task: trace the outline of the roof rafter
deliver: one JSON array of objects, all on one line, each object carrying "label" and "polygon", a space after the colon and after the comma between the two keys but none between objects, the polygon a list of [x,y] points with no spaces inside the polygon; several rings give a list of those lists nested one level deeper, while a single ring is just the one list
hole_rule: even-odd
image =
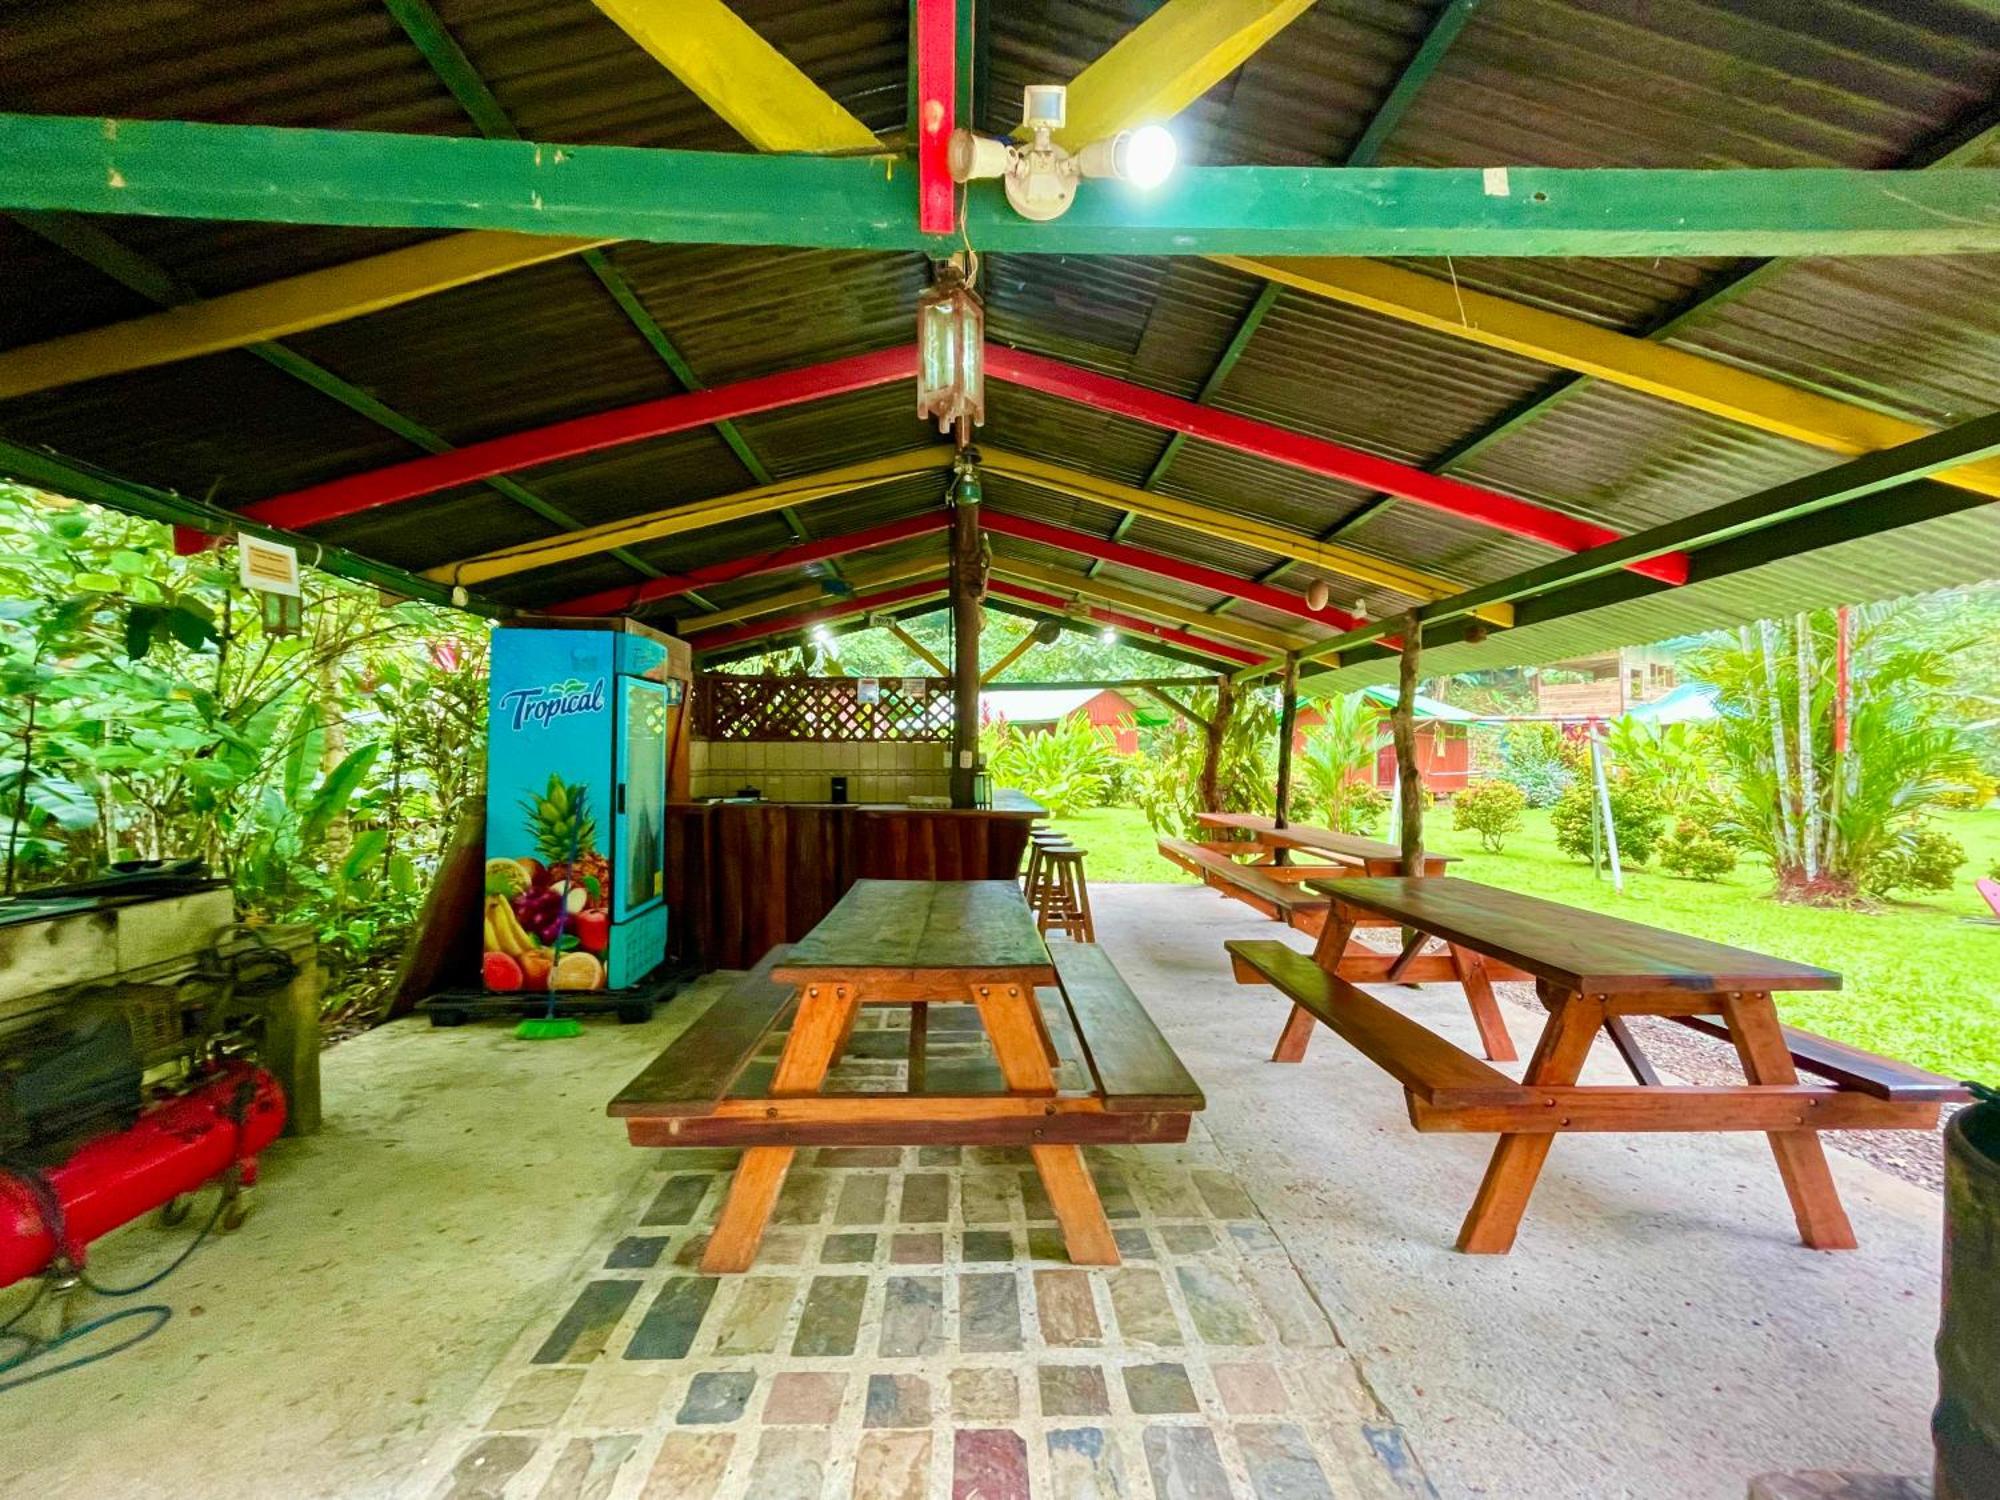
[{"label": "roof rafter", "polygon": [[992,579],[989,586],[992,593],[1022,603],[1037,606],[1057,616],[1077,614],[1096,623],[1116,629],[1154,637],[1197,653],[1213,661],[1251,665],[1257,660],[1255,654],[1233,645],[1200,636],[1179,627],[1161,624],[1100,606],[1073,601],[1001,577]]},{"label": "roof rafter", "polygon": [[940,563],[935,577],[918,579],[864,595],[860,594],[773,619],[756,620],[718,629],[693,644],[697,654],[703,655],[774,635],[778,635],[925,598],[943,597],[943,567]]},{"label": "roof rafter", "polygon": [[692,598],[696,589],[737,579],[802,566],[898,542],[949,526],[949,514],[941,509],[864,529],[803,542],[689,570],[638,585],[607,589],[544,606],[547,612],[562,615],[598,615],[631,614],[652,603],[684,595]]},{"label": "roof rafter", "polygon": [[1267,586],[1219,570],[1124,543],[1102,539],[1094,534],[995,510],[989,504],[981,520],[985,531],[1060,548],[1093,559],[1093,565],[1113,564],[1217,592],[1320,624],[1346,629],[1361,622],[1356,617],[1333,608],[1315,612],[1301,595]]},{"label": "roof rafter", "polygon": [[[701,634],[776,611],[788,610],[830,597],[828,590],[820,584],[816,583],[749,600],[723,609],[677,618],[677,631],[684,636]],[[879,587],[902,582],[913,577],[935,575],[945,564],[939,548],[936,554],[904,558],[853,571],[846,582],[854,589]]]},{"label": "roof rafter", "polygon": [[949,468],[953,457],[950,447],[937,446],[860,462],[685,504],[652,513],[485,553],[429,569],[425,576],[449,583],[477,583],[599,554],[617,546],[638,545],[808,503],[918,473]]},{"label": "roof rafter", "polygon": [[[1239,67],[1276,34],[1312,6],[1313,0],[1169,0],[1076,75],[1070,84],[1066,126],[1055,138],[1072,150],[1138,123],[1163,120],[1180,112]],[[1025,138],[1024,126],[1015,135]]]},{"label": "roof rafter", "polygon": [[[1572,552],[1617,539],[1617,531],[1498,491],[1444,478],[1347,446],[1232,413],[1219,411],[1133,383],[1017,349],[990,348],[986,357],[990,375],[1137,420],[1173,429],[1256,457],[1346,482],[1382,489],[1453,516]],[[1669,556],[1647,560],[1634,566],[1669,583],[1685,580],[1684,560]]]},{"label": "roof rafter", "polygon": [[1235,618],[1214,618],[1197,607],[1140,590],[999,553],[992,558],[992,571],[1047,588],[1070,591],[1105,604],[1150,615],[1166,621],[1261,650],[1281,652],[1300,649],[1309,643],[1294,635]]}]

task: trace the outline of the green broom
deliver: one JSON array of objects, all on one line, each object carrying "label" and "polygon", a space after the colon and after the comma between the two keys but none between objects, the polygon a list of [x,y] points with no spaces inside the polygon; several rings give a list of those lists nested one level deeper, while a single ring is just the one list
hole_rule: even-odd
[{"label": "green broom", "polygon": [[[554,974],[562,952],[561,945],[569,911],[567,890],[559,912],[551,950],[547,1008],[544,1015],[524,1018],[517,1026],[516,1037],[522,1040],[546,1040],[578,1037],[582,1034],[581,1022],[573,1017],[559,1017],[555,1014],[558,1000]],[[580,845],[583,821],[579,807],[566,869],[572,884]]]}]

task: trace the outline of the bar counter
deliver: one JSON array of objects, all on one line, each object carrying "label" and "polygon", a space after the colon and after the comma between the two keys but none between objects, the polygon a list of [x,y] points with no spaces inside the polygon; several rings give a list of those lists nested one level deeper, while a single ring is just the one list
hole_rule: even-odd
[{"label": "bar counter", "polygon": [[793,803],[721,801],[671,804],[668,809],[667,888],[670,951],[676,960],[709,968],[749,968],[774,944],[802,939],[858,879],[972,880],[1016,878],[1031,824],[1047,814],[1040,805],[1016,791],[995,792],[993,807],[982,809],[921,808],[897,803]]}]

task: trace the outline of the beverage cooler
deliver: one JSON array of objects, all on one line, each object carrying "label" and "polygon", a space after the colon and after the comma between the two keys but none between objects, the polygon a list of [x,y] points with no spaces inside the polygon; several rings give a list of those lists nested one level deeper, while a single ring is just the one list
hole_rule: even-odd
[{"label": "beverage cooler", "polygon": [[665,958],[669,915],[664,898],[665,815],[670,756],[689,674],[686,644],[626,621],[540,622],[497,630],[493,635],[489,706],[483,980],[488,991],[619,990],[643,981]]}]

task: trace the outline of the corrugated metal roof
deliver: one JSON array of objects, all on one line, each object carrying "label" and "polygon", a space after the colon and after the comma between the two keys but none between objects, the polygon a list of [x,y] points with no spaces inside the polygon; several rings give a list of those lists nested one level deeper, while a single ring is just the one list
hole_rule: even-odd
[{"label": "corrugated metal roof", "polygon": [[[1889,165],[1919,160],[2000,94],[2000,19],[1983,0],[1909,0],[1892,8],[1819,0],[1484,0],[1381,153],[1383,163],[1609,165]],[[377,0],[272,0],[256,7],[172,6],[168,16],[102,0],[16,8],[0,38],[0,108],[465,134],[474,127]],[[678,383],[585,267],[568,261],[523,271],[293,338],[295,350],[458,444],[675,392]],[[1792,383],[1939,425],[2000,406],[2000,271],[1990,258],[1788,263],[1676,328],[1672,343]],[[228,506],[414,456],[411,444],[244,353],[230,353],[0,403],[0,435]],[[1418,465],[1434,464],[1564,376],[1535,363],[1287,290],[1216,395],[1219,406]],[[703,383],[720,384],[906,342],[928,269],[920,256],[630,244],[608,256]],[[1629,392],[1585,382],[1454,469],[1464,477],[1621,529],[1654,524],[1826,465],[1832,456]],[[990,255],[983,267],[990,337],[1187,398],[1200,392],[1259,289],[1257,281],[1201,260]],[[522,131],[535,138],[739,150],[747,145],[586,0],[436,0],[441,17]],[[1315,164],[1343,161],[1441,10],[1441,0],[1354,0],[1309,9],[1176,122],[1188,160]],[[1490,637],[1476,662],[1563,655],[1805,601],[1955,581],[1992,565],[1992,518],[1982,512],[1567,621]],[[1174,495],[1470,583],[1549,560],[1544,546],[1200,441],[1184,443],[1161,488]],[[908,0],[737,0],[736,11],[871,128],[899,135],[906,105]],[[1744,268],[1733,261],[1478,259],[1409,264],[1423,273],[1639,334]],[[420,233],[112,218],[93,224],[207,295],[415,243]],[[713,431],[701,430],[533,469],[517,479],[585,524],[658,511],[749,485],[750,473]],[[983,124],[1011,129],[1022,83],[1070,77],[1155,8],[1149,0],[1037,0],[980,8]],[[742,419],[739,434],[770,472],[787,477],[938,441],[901,383]],[[557,527],[480,485],[347,517],[319,534],[384,560],[418,568],[553,533]],[[1165,431],[995,381],[980,442],[1138,485],[1169,442]],[[148,310],[133,294],[19,228],[0,222],[0,348],[111,323]],[[806,531],[833,536],[938,506],[944,477],[925,473],[806,506]],[[770,513],[637,548],[647,567],[670,572],[786,545],[792,528]],[[1255,579],[1282,560],[1191,529],[1140,519],[1126,542]],[[638,579],[624,561],[600,555],[491,584],[493,598],[535,604]],[[994,476],[988,506],[1109,536],[1119,510]],[[1328,581],[1336,604],[1385,616],[1414,601],[1298,565],[1279,586]],[[830,572],[822,565],[742,578],[707,595],[720,606],[783,594]],[[1105,578],[1205,610],[1223,596],[1113,566]],[[1082,573],[1079,554],[1005,539],[995,551]],[[1296,616],[1238,604],[1243,619],[1317,634]],[[903,554],[893,549],[841,560],[844,571]]]}]

